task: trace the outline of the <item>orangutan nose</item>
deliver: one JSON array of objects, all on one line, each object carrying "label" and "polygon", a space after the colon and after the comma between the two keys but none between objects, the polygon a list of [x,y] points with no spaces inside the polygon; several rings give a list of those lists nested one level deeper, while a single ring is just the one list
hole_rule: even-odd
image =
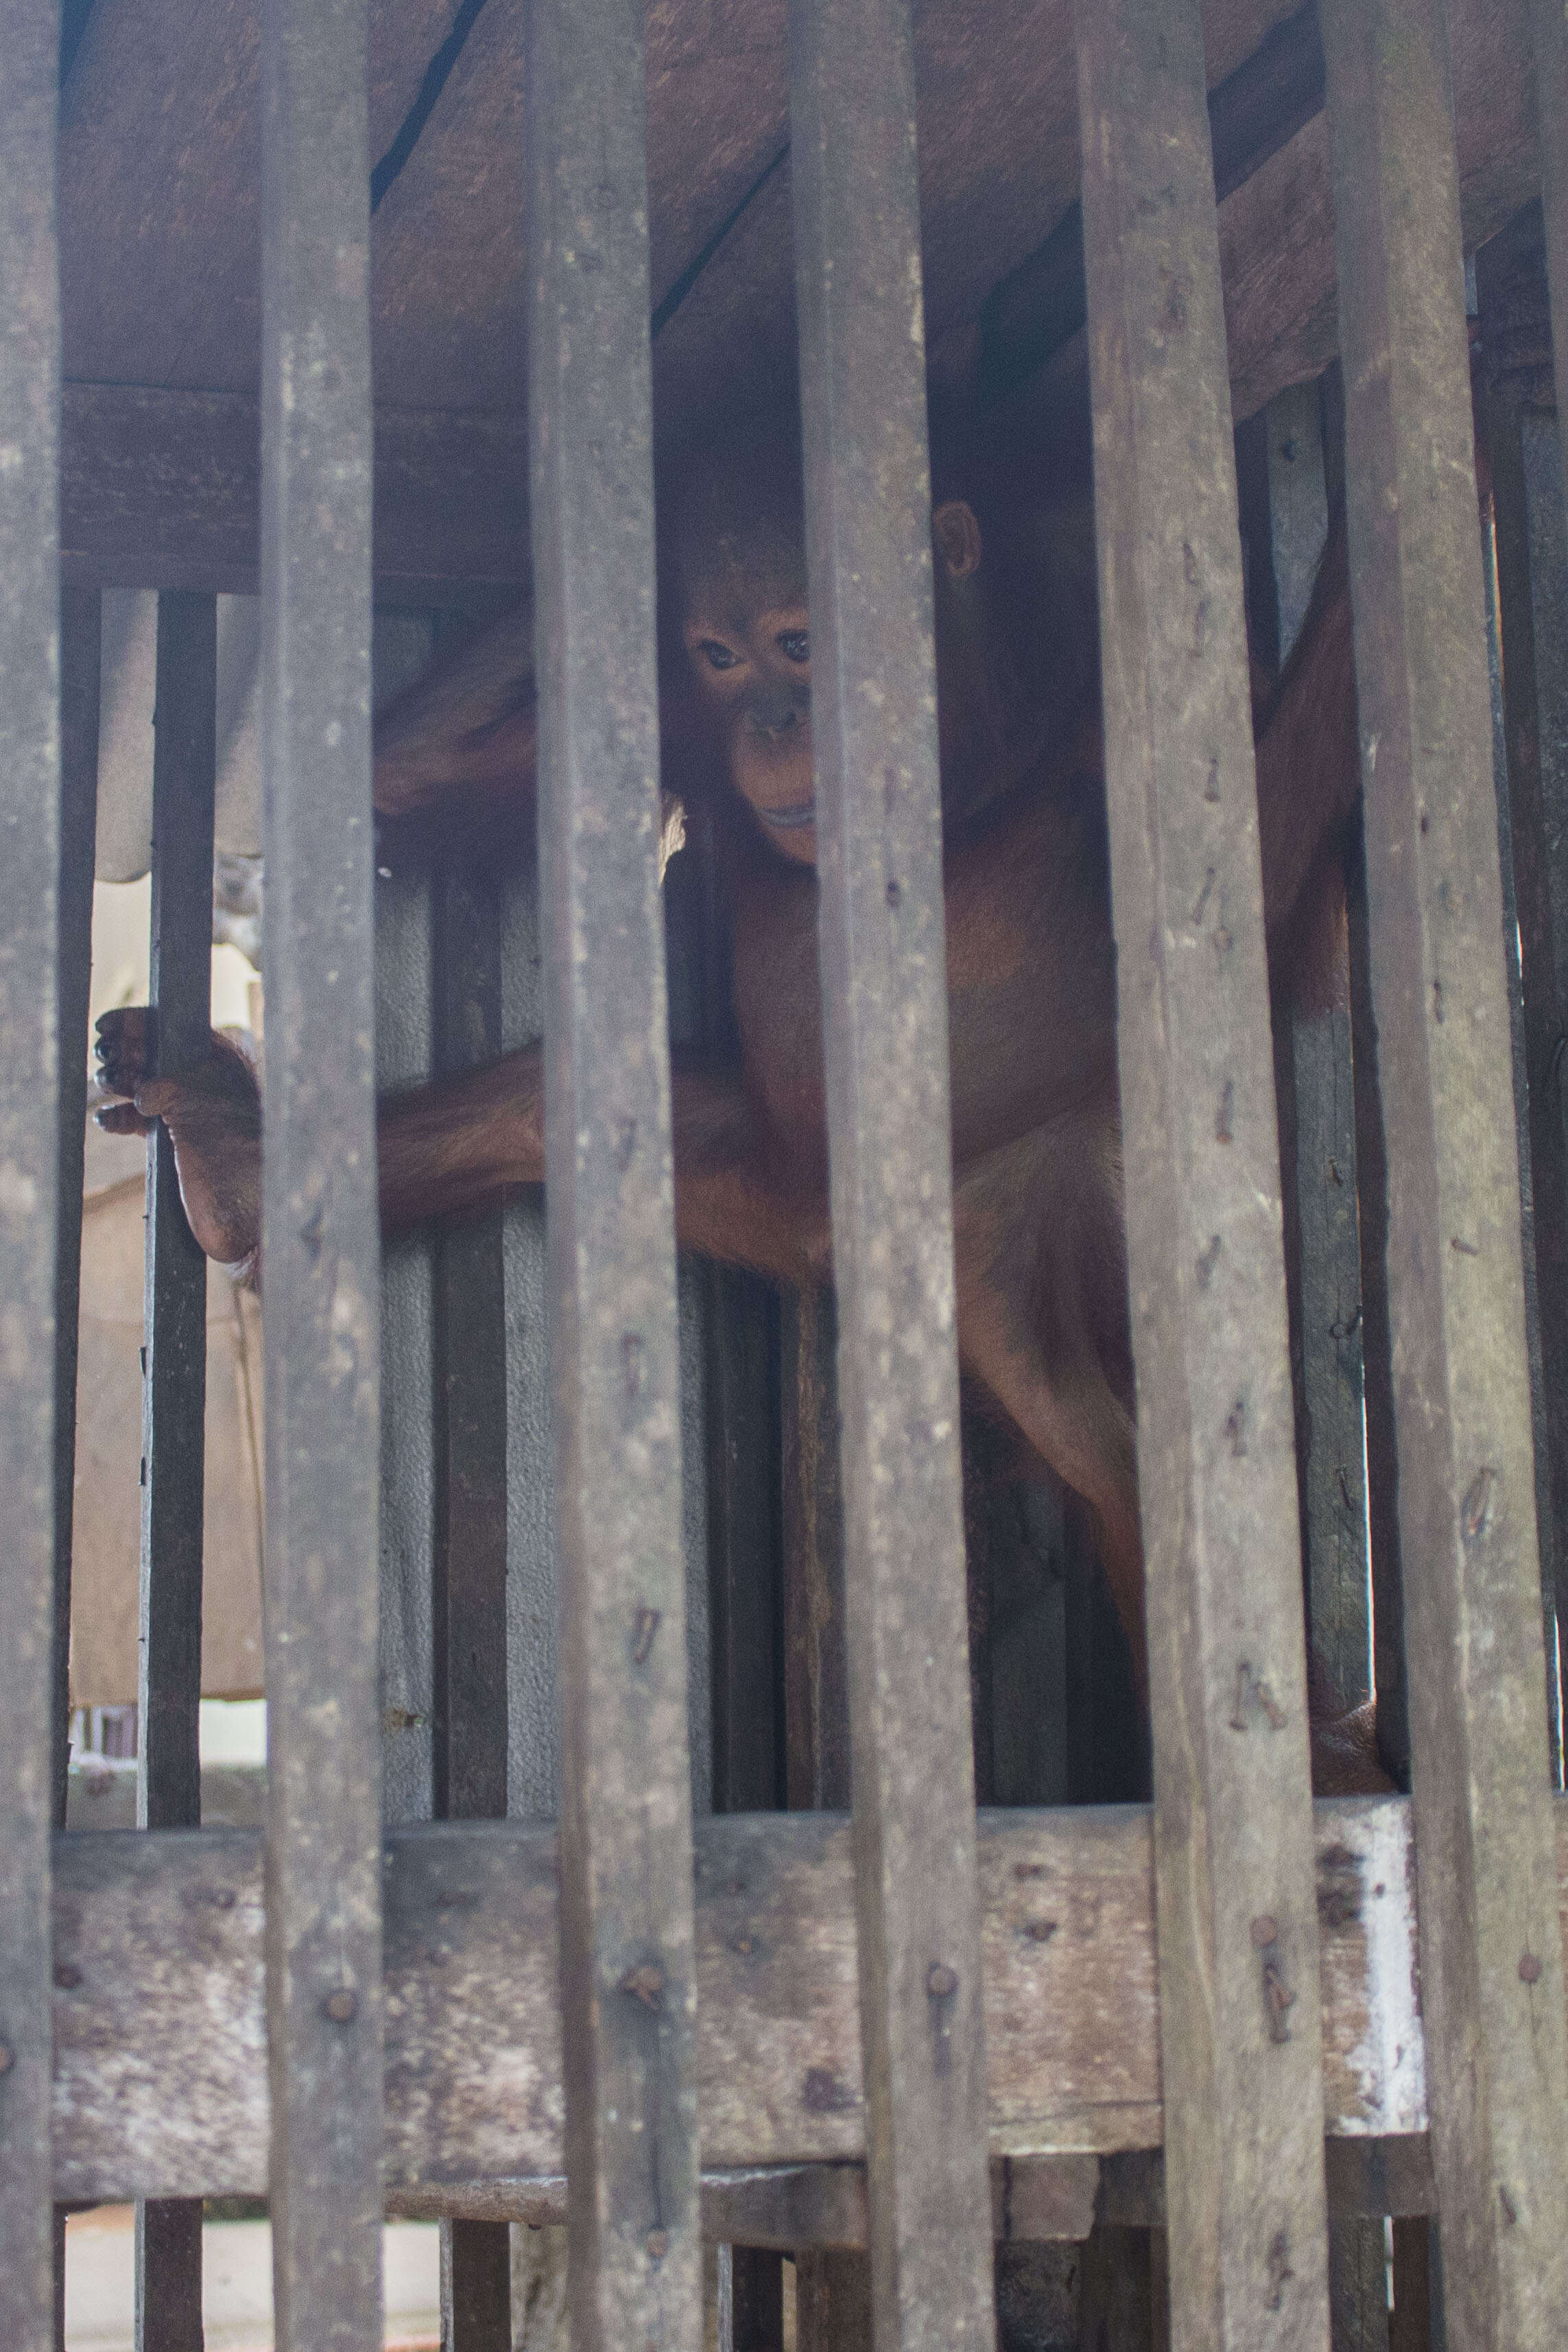
[{"label": "orangutan nose", "polygon": [[745,722],[749,732],[755,736],[776,741],[792,732],[807,715],[809,709],[809,689],[789,688],[777,693],[755,696],[748,705]]}]

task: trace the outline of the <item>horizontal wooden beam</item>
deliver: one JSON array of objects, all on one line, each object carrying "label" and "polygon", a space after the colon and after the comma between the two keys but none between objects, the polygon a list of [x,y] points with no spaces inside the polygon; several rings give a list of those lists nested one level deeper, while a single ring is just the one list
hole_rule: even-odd
[{"label": "horizontal wooden beam", "polygon": [[[55,2196],[71,2202],[262,2190],[268,2137],[263,1989],[261,1839],[248,1831],[67,1833],[55,1845]],[[395,1830],[385,1843],[386,2179],[389,2200],[467,2183],[545,2183],[563,2171],[554,1832],[549,1826],[489,1822]],[[1143,1808],[984,1812],[979,1839],[992,2158],[1089,2155],[1157,2147],[1162,2139],[1150,1831]],[[848,1822],[822,1814],[714,1817],[697,1825],[699,2087],[704,2166],[715,2170],[854,2161],[865,2154]],[[1331,2135],[1384,2143],[1426,2130],[1424,2048],[1413,1987],[1415,1878],[1406,1800],[1321,1802],[1315,1808],[1327,2116]],[[1568,1806],[1559,1806],[1559,1873],[1568,1880]]]},{"label": "horizontal wooden beam", "polygon": [[[258,585],[259,414],[257,400],[239,394],[68,382],[63,387],[60,492],[62,568],[71,583],[255,593]],[[378,405],[374,413],[374,562],[377,595],[387,601],[447,604],[458,591],[518,592],[530,576],[525,435],[521,418]]]},{"label": "horizontal wooden beam", "polygon": [[[868,2245],[867,2174],[864,2164],[837,2162],[709,2170],[701,2179],[701,2232],[708,2241],[784,2251],[800,2247],[858,2249]],[[1087,2236],[1096,2216],[1101,2160],[1093,2155],[996,2158],[990,2167],[993,2233],[999,2240],[1076,2242]],[[386,2210],[392,2218],[523,2222],[535,2227],[566,2222],[566,2182],[563,2176],[445,2183],[390,2191]]]},{"label": "horizontal wooden beam", "polygon": [[[996,2158],[990,2164],[993,2234],[999,2242],[1081,2242],[1095,2220],[1124,2226],[1163,2227],[1165,2222],[1163,2150],[1150,2149],[1099,2157],[1082,2154]],[[867,2179],[864,2164],[837,2162],[709,2170],[701,2182],[702,2233],[708,2241],[787,2251],[803,2247],[859,2249],[868,2243]],[[1332,2138],[1326,2143],[1328,2206],[1335,2220],[1385,2215],[1402,2219],[1436,2211],[1428,2136],[1423,2133],[1373,2138]],[[566,2221],[564,2175],[430,2184],[388,2193],[389,2218],[421,2220],[457,2219],[545,2226]]]}]

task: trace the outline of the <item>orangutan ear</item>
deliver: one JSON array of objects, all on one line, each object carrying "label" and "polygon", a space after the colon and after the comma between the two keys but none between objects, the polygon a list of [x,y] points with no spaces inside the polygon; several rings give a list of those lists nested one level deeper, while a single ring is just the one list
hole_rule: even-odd
[{"label": "orangutan ear", "polygon": [[936,509],[933,514],[933,537],[950,579],[967,578],[978,570],[982,558],[982,537],[979,523],[971,507],[962,499],[950,499]]}]

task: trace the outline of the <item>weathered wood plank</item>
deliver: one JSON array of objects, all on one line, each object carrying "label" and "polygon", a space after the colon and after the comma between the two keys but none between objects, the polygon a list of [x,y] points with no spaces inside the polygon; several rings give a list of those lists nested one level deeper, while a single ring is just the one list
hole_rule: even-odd
[{"label": "weathered wood plank", "polygon": [[[255,593],[259,578],[259,407],[248,394],[77,382],[63,387],[61,508],[62,563],[67,579],[82,583]],[[374,563],[378,594],[439,604],[454,584],[518,590],[530,574],[525,433],[519,418],[378,404],[374,419]]]},{"label": "weathered wood plank", "polygon": [[[68,577],[82,583],[244,590],[255,586],[253,199],[243,186],[253,100],[247,8],[216,9],[200,38],[167,32],[144,0],[98,1],[90,65],[105,84],[92,103],[75,89],[67,129],[72,339],[64,430],[63,539]],[[379,383],[395,400],[376,416],[377,593],[437,603],[443,583],[522,583],[528,540],[520,422],[493,413],[512,404],[521,362],[521,166],[512,160],[521,87],[517,13],[490,1],[412,159],[375,220]],[[1020,0],[1009,10],[922,9],[918,41],[921,90],[943,95],[922,110],[922,227],[931,320],[960,328],[1073,203],[1078,163],[1065,0]],[[784,133],[784,11],[756,6],[738,38],[698,39],[676,8],[649,28],[654,291],[663,293],[777,151]],[[1240,416],[1331,357],[1337,331],[1326,128],[1321,117],[1226,198],[1220,212],[1234,404]],[[659,348],[662,394],[670,415],[769,381],[791,362],[787,173],[781,173],[718,256]],[[1535,191],[1534,115],[1525,53],[1525,0],[1454,0],[1453,21],[1466,242],[1472,248]],[[1208,0],[1204,30],[1216,79],[1245,63],[1289,9],[1289,0]],[[179,97],[127,159],[127,102],[170,37],[180,53]],[[396,46],[414,16],[402,6],[376,10],[372,50],[387,49],[387,90],[407,75]],[[199,268],[186,249],[193,222],[205,241]],[[138,74],[115,78],[115,57],[137,58]],[[166,376],[205,389],[152,389]]]},{"label": "weathered wood plank", "polygon": [[[138,1668],[138,1824],[146,1829],[200,1825],[198,1709],[200,1697],[206,1330],[206,1262],[184,1219],[169,1133],[160,1121],[148,1137],[142,1417],[141,1588]],[[214,800],[216,757],[216,607],[213,595],[167,591],[159,597],[153,787],[150,992],[153,1074],[175,1078],[201,1066],[210,1049]]]},{"label": "weathered wood plank", "polygon": [[[1553,1751],[1553,1782],[1562,1781],[1556,1736],[1558,1629],[1568,1618],[1568,1152],[1556,1067],[1563,1024],[1557,975],[1552,884],[1554,842],[1544,801],[1522,403],[1500,369],[1484,384],[1478,405],[1490,478],[1488,604],[1500,674],[1502,730],[1500,865],[1510,994],[1518,989],[1516,1049],[1522,1047],[1525,1086],[1520,1122],[1527,1338],[1530,1345],[1537,1513],[1546,1644],[1548,1730]],[[1489,261],[1496,247],[1478,263],[1482,336],[1489,341],[1502,305]],[[1517,929],[1519,961],[1516,976],[1510,929]]]},{"label": "weathered wood plank", "polygon": [[986,2208],[984,2051],[955,1324],[944,939],[913,44],[908,0],[795,0],[791,17],[791,110],[807,560],[813,643],[812,712],[826,1101],[837,1294],[859,1982],[870,2163],[872,2307],[878,2352],[957,2352],[994,2343],[994,2284]]},{"label": "weathered wood plank", "polygon": [[[498,1207],[450,1223],[437,1235],[434,1269],[435,1509],[432,1611],[434,1813],[437,1819],[500,1818],[507,1813],[508,1749],[507,1533],[507,1363],[503,1211]],[[434,883],[434,1041],[437,1070],[447,1076],[495,1058],[501,1050],[501,905],[496,875],[455,856],[438,866]],[[441,2310],[445,2352],[511,2352],[510,2235],[505,2225],[468,2217],[442,2225]]]},{"label": "weathered wood plank", "polygon": [[[748,2250],[863,2250],[869,2241],[866,2166],[854,2160],[802,2165],[739,2168],[705,2171],[700,2188],[704,2240],[732,2243],[737,2253]],[[990,2169],[992,2226],[996,2241],[1078,2241],[1087,2235],[1094,2219],[1102,2163],[1095,2155],[1077,2153],[1053,2157],[993,2159]],[[455,2182],[389,2191],[387,2213],[407,2219],[438,2218],[449,2213],[521,2221],[536,2228],[565,2221],[566,2179],[559,2175]],[[1152,2157],[1144,2220],[1163,2214],[1157,2154]]]},{"label": "weathered wood plank", "polygon": [[[1560,387],[1568,384],[1568,14],[1553,0],[1531,0],[1531,11],[1539,160],[1551,303],[1555,383]],[[1563,395],[1559,393],[1559,415],[1563,415]]]},{"label": "weathered wood plank", "polygon": [[[64,331],[68,372],[130,383],[165,381],[251,390],[257,382],[260,345],[260,0],[216,0],[196,10],[168,7],[160,0],[92,0],[62,106],[60,188]],[[367,152],[374,163],[392,141],[460,0],[374,0],[367,14]]]},{"label": "weathered wood plank", "polygon": [[268,899],[263,969],[268,1012],[262,1232],[266,1295],[268,1825],[267,1983],[272,2127],[270,2177],[275,2325],[279,2352],[368,2352],[381,2344],[382,2046],[378,1685],[379,1228],[375,1186],[371,786],[371,382],[367,286],[366,0],[268,0],[263,25],[262,734]]},{"label": "weathered wood plank", "polygon": [[[147,1137],[138,1697],[137,1819],[141,1828],[199,1827],[202,1802],[198,1729],[201,1678],[207,1267],[181,1206],[172,1139],[160,1121]],[[149,992],[155,1075],[176,1077],[200,1066],[209,1054],[216,722],[216,604],[213,595],[172,590],[158,598]],[[136,2352],[202,2352],[202,2214],[198,2200],[139,2202],[135,2217]]]},{"label": "weathered wood plank", "polygon": [[569,2305],[576,2352],[691,2352],[701,2336],[687,1643],[667,990],[657,856],[659,823],[643,26],[618,0],[537,0],[529,16],[530,404],[541,774],[539,828],[544,981],[549,1307],[558,1529],[562,1752],[560,1943],[547,1947],[564,2050]]},{"label": "weathered wood plank", "polygon": [[49,1884],[56,1368],[55,1283],[58,1226],[58,992],[60,817],[59,607],[57,518],[59,320],[54,198],[58,10],[48,0],[5,0],[0,10],[0,1483],[5,1497],[6,1557],[0,1591],[0,2338],[21,2352],[46,2352],[53,2336],[52,2229],[47,2173]]},{"label": "weathered wood plank", "polygon": [[[260,1839],[246,1832],[73,1833],[56,1843],[55,2194],[71,2200],[262,2189],[268,2138]],[[518,1822],[396,1829],[386,1840],[386,2190],[558,2175],[563,2169],[553,1829]],[[1156,2147],[1163,2133],[1149,1813],[1142,1808],[982,1813],[978,1851],[984,1920],[990,2148],[995,2158]],[[865,2153],[849,1828],[844,1815],[714,1817],[697,1828],[698,2084],[708,2168],[855,2161]],[[1413,1990],[1415,1888],[1407,1800],[1325,1801],[1316,1809],[1317,1905],[1321,1923],[1327,2129],[1364,2143],[1426,2130],[1423,2029]],[[1556,1810],[1561,1898],[1568,1910],[1568,1801]]]},{"label": "weathered wood plank", "polygon": [[1446,11],[1440,0],[1323,0],[1347,418],[1347,486],[1380,1092],[1389,1148],[1389,1257],[1415,1825],[1424,1893],[1420,1951],[1447,2305],[1456,2341],[1542,2351],[1568,2332],[1568,2039],[1563,2032],[1563,1953],[1554,1896],[1519,1188],[1495,803],[1486,648]]},{"label": "weathered wood plank", "polygon": [[60,1093],[58,1148],[58,1214],[55,1291],[56,1324],[53,1739],[53,1815],[55,1828],[64,1829],[68,1771],[70,1612],[81,1231],[91,956],[91,924],[96,841],[100,693],[101,599],[94,591],[64,588],[61,593],[61,787],[58,940],[58,1079]]},{"label": "weathered wood plank", "polygon": [[1163,2066],[1166,2090],[1172,2344],[1177,2348],[1321,2344],[1328,2329],[1317,1917],[1310,1899],[1311,1824],[1299,1537],[1272,1058],[1237,509],[1201,20],[1194,0],[1079,0],[1078,25],[1110,864],[1118,951],[1119,1052],[1153,1748]]},{"label": "weathered wood plank", "polygon": [[1347,487],[1378,1072],[1391,1169],[1389,1262],[1414,1800],[1423,1883],[1421,1963],[1447,2306],[1455,2341],[1521,2352],[1560,2344],[1568,2329],[1568,2038],[1563,2032],[1563,1952],[1553,1881],[1534,1479],[1521,1252],[1520,1193],[1495,800],[1489,788],[1492,746],[1446,11],[1441,0],[1324,0],[1347,421]]},{"label": "weathered wood plank", "polygon": [[[1327,118],[1321,114],[1226,200],[1219,214],[1234,413],[1245,417],[1287,385],[1317,374],[1336,353],[1338,331],[1333,205]],[[1453,0],[1450,7],[1463,238],[1470,253],[1534,194],[1538,183],[1534,116],[1524,0]]]}]

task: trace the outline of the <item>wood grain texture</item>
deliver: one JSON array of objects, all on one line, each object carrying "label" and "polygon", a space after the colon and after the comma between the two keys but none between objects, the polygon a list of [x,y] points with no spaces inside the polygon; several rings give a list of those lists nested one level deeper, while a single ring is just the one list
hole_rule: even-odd
[{"label": "wood grain texture", "polygon": [[[1284,386],[1319,373],[1337,352],[1339,339],[1333,208],[1327,116],[1321,115],[1227,199],[1219,211],[1233,407],[1238,420],[1251,414]],[[1463,238],[1468,254],[1497,232],[1539,186],[1526,0],[1453,0],[1449,16]]]},{"label": "wood grain texture", "polygon": [[1550,1779],[1511,1046],[1495,798],[1489,789],[1492,740],[1474,457],[1474,420],[1460,263],[1459,171],[1450,131],[1448,42],[1443,0],[1324,0],[1346,401],[1346,477],[1376,1050],[1390,1173],[1388,1258],[1414,1800],[1425,1890],[1419,1954],[1450,2340],[1522,2352],[1562,2343],[1568,2323],[1568,2049],[1563,2026],[1563,1948],[1552,1880]]},{"label": "wood grain texture", "polygon": [[569,2178],[568,2299],[575,2352],[683,2352],[700,2337],[702,2288],[699,2218],[688,1663],[667,978],[657,855],[659,813],[649,312],[642,21],[619,0],[534,0],[528,25],[530,420],[538,676],[540,892],[543,973],[548,1303],[558,1546],[561,1737],[559,2000]]},{"label": "wood grain texture", "polygon": [[1568,382],[1568,14],[1552,0],[1530,0],[1542,202],[1552,325],[1552,343],[1557,384]]},{"label": "wood grain texture", "polygon": [[1300,1548],[1276,1116],[1237,501],[1201,26],[1196,0],[1079,0],[1078,25],[1101,651],[1131,1319],[1147,1619],[1170,2238],[1170,2312],[1173,2351],[1320,2346],[1328,2329],[1318,1936],[1311,1895],[1311,1826]]},{"label": "wood grain texture", "polygon": [[973,1776],[959,1432],[944,935],[913,40],[908,0],[792,0],[790,79],[807,567],[815,647],[812,719],[819,879],[819,942],[838,1351],[849,1713],[875,2345],[879,2352],[975,2352],[994,2343],[994,2281],[986,2208],[984,2013],[976,1908]]},{"label": "wood grain texture", "polygon": [[[226,0],[189,20],[152,0],[97,0],[68,94],[60,158],[67,371],[109,383],[252,393],[258,362],[256,0]],[[515,412],[523,362],[522,0],[487,0],[416,149],[375,215],[371,253],[377,385],[388,402],[459,411]],[[997,0],[984,10],[933,0],[916,26],[923,268],[931,336],[964,331],[993,288],[1044,241],[1079,193],[1077,112],[1068,0]],[[784,0],[660,0],[647,11],[650,292],[658,302],[744,199],[787,137]],[[1324,364],[1334,350],[1334,274],[1325,129],[1321,117],[1221,206],[1231,365],[1238,416]],[[795,362],[788,165],[742,215],[658,341],[655,374],[660,414],[684,430],[721,404],[773,394]],[[1527,51],[1529,0],[1456,0],[1451,13],[1467,245],[1472,247],[1535,191],[1535,110]],[[379,0],[370,14],[372,159],[393,135],[455,13],[456,0]],[[1209,85],[1228,76],[1292,10],[1292,0],[1205,0],[1204,29]]]},{"label": "wood grain texture", "polygon": [[[246,1832],[69,1834],[56,1844],[54,2194],[88,2202],[151,2195],[262,2191],[268,2139],[259,1839]],[[441,2184],[547,2179],[563,2171],[554,1832],[513,1822],[395,1830],[385,1843],[387,2195]],[[994,2158],[1156,2148],[1163,2137],[1149,1816],[1143,1809],[981,1813],[979,1848],[985,1969],[990,2147]],[[843,1815],[717,1818],[698,1823],[699,2095],[706,2168],[853,2161],[865,2155],[848,1827]],[[1423,2026],[1414,1990],[1415,1878],[1405,1799],[1321,1802],[1315,1827],[1329,2132],[1362,2145],[1426,2131]],[[1562,1902],[1568,1911],[1568,1803],[1555,1811]]]},{"label": "wood grain texture", "polygon": [[[259,409],[254,394],[70,382],[62,395],[61,562],[67,579],[81,583],[256,593],[259,573]],[[516,418],[381,405],[375,412],[374,437],[374,565],[379,598],[444,604],[457,583],[518,593],[530,574],[525,433]]]},{"label": "wood grain texture", "polygon": [[45,0],[8,0],[0,10],[0,1477],[6,1500],[7,1555],[0,1590],[0,2339],[17,2352],[45,2352],[53,2336],[52,2231],[47,2178],[49,1830],[51,1824],[57,1251],[58,1237],[60,741],[57,491],[59,339],[54,184],[58,12]]},{"label": "wood grain texture", "polygon": [[55,1289],[55,1416],[53,1747],[53,1826],[65,1828],[69,1753],[72,1569],[86,1109],[100,701],[101,598],[95,591],[64,587],[60,595],[60,661],[61,791],[58,868],[58,1215]]},{"label": "wood grain texture", "polygon": [[382,2053],[378,1658],[379,1227],[376,1201],[371,788],[371,390],[367,296],[366,0],[267,0],[263,45],[262,741],[267,887],[263,1197],[268,1790],[267,1998],[272,2117],[269,2184],[275,2324],[279,2352],[367,2352],[381,2345]]},{"label": "wood grain texture", "polygon": [[[67,373],[121,383],[171,384],[255,393],[261,360],[260,0],[235,0],[203,9],[167,8],[157,0],[110,0],[92,8],[66,95],[60,134],[62,279]],[[458,0],[374,0],[368,9],[367,149],[373,163],[391,142],[458,10]]]},{"label": "wood grain texture", "polygon": [[[199,1827],[201,1818],[200,1738],[207,1265],[184,1217],[169,1130],[156,1122],[146,1140],[138,1670],[137,1824],[142,1828]],[[156,1074],[176,1077],[200,1066],[210,1049],[214,812],[216,751],[216,604],[211,594],[173,591],[159,595],[155,694],[149,998]],[[200,2352],[202,2334],[202,2215],[192,2202],[140,2202],[134,2214],[136,2352]]]}]

